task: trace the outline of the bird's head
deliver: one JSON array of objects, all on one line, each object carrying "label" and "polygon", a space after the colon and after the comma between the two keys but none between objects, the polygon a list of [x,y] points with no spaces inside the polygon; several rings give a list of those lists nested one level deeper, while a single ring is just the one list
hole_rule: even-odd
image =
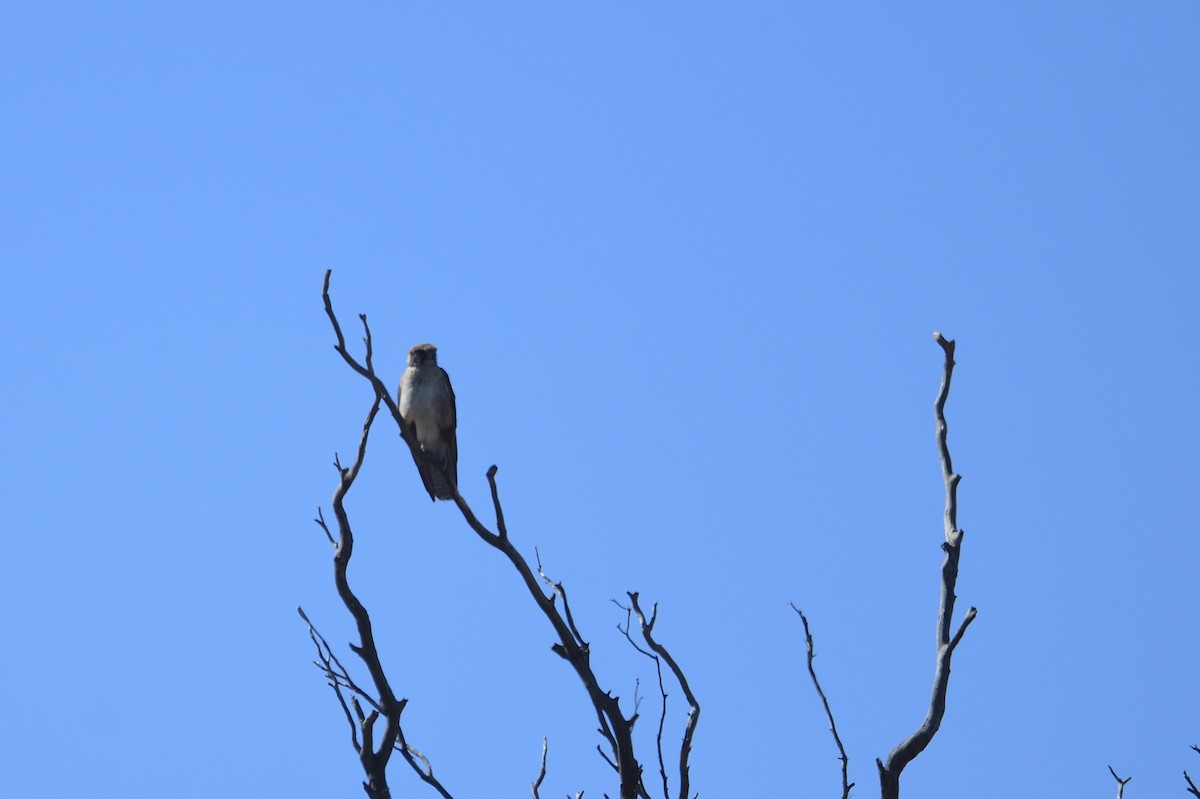
[{"label": "bird's head", "polygon": [[426,365],[437,365],[437,347],[431,343],[421,343],[414,346],[409,350],[408,357],[408,365],[414,367]]}]

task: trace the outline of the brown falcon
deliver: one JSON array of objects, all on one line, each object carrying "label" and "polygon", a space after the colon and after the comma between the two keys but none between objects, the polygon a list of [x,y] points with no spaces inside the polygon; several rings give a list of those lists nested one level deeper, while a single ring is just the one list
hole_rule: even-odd
[{"label": "brown falcon", "polygon": [[437,349],[431,342],[414,345],[409,351],[407,365],[400,382],[398,407],[416,463],[426,489],[432,499],[453,500],[457,483],[457,458],[455,398],[448,375],[437,363]]}]

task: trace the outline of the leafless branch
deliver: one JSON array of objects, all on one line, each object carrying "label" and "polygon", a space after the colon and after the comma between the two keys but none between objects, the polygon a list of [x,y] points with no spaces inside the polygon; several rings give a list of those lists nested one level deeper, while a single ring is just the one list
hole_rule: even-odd
[{"label": "leafless branch", "polygon": [[[317,649],[319,659],[313,663],[325,673],[330,685],[341,698],[341,689],[345,688],[353,694],[351,701],[357,703],[359,697],[365,701],[375,710],[380,710],[378,702],[365,690],[358,685],[324,638],[315,627],[302,608],[298,608],[298,613],[309,627],[310,637]],[[363,718],[362,712],[358,712],[359,719]]]},{"label": "leafless branch", "polygon": [[[494,533],[481,523],[454,485],[454,500],[464,519],[481,540],[504,554],[517,571],[535,603],[554,629],[559,640],[551,649],[570,664],[581,680],[600,721],[600,729],[612,746],[614,757],[612,762],[620,777],[620,799],[635,799],[645,794],[641,782],[641,768],[635,756],[632,741],[632,720],[624,718],[618,699],[602,689],[590,665],[590,648],[575,625],[567,607],[566,595],[560,584],[554,583],[556,593],[549,596],[543,592],[529,564],[510,541],[501,508],[495,477],[497,469],[494,465],[487,472],[499,533]],[[377,403],[382,402],[390,412],[415,461],[419,464],[422,457],[420,449],[407,436],[395,402],[375,372],[369,356],[372,351],[370,331],[364,315],[360,315],[368,357],[365,366],[347,352],[344,337],[329,296],[330,272],[326,272],[323,288],[324,305],[337,339],[335,349],[352,369],[371,383]],[[427,782],[431,780],[415,764],[406,747],[401,750]],[[554,599],[562,595],[564,608],[561,613]],[[381,704],[386,710],[390,706],[381,699]],[[339,527],[343,520],[339,515]]]},{"label": "leafless branch", "polygon": [[444,469],[444,464],[422,449],[416,441],[411,440],[402,421],[398,407],[388,388],[376,374],[373,363],[373,342],[366,314],[358,314],[364,331],[365,365],[357,361],[348,351],[340,324],[333,309],[329,291],[332,270],[327,270],[324,277],[322,296],[326,313],[334,330],[336,338],[335,350],[352,369],[370,383],[377,398],[389,411],[418,468],[422,462],[433,464],[440,469]]},{"label": "leafless branch", "polygon": [[[330,544],[336,547],[337,543],[330,531],[326,522],[323,516],[323,510],[318,506],[317,518],[313,520],[319,525],[324,532]],[[335,455],[335,466],[338,466],[337,460]]]},{"label": "leafless branch", "polygon": [[1117,795],[1116,799],[1123,799],[1123,794],[1125,786],[1133,777],[1128,777],[1124,779],[1120,778],[1110,764],[1108,768],[1110,772],[1118,784]]},{"label": "leafless branch", "polygon": [[[322,661],[318,665],[324,670],[349,720],[350,714],[341,693],[343,687],[355,692],[352,699],[359,721],[358,725],[361,741],[354,740],[367,779],[363,786],[369,796],[382,798],[390,796],[386,775],[386,769],[399,728],[404,702],[397,700],[389,685],[376,649],[369,614],[350,588],[346,572],[353,550],[354,539],[344,506],[344,500],[359,472],[363,463],[371,426],[379,410],[380,398],[376,396],[366,419],[354,463],[348,468],[342,467],[339,460],[334,460],[341,479],[333,495],[333,506],[339,534],[335,540],[319,510],[317,522],[329,539],[335,541],[334,568],[337,591],[355,621],[359,635],[359,643],[350,647],[363,661],[371,675],[378,697],[374,698],[356,684],[302,611],[318,649]],[[382,741],[378,749],[374,748],[374,727],[381,714],[386,720]],[[370,714],[363,716],[357,697],[365,698],[373,708]]]},{"label": "leafless branch", "polygon": [[[333,690],[345,715],[351,731],[353,748],[357,752],[361,750],[358,738],[358,726],[355,722],[342,690],[343,686],[352,682],[332,652],[326,640],[315,628],[301,607],[297,609],[299,614],[309,627],[310,636],[317,650],[318,660],[313,663],[325,672],[329,685]],[[359,709],[356,699],[352,697],[356,709]]]},{"label": "leafless branch", "polygon": [[[615,762],[606,754],[601,746],[597,743],[596,749],[601,758],[612,768],[614,772],[620,773],[620,769],[616,762]],[[603,734],[606,731],[600,730]]]},{"label": "leafless branch", "polygon": [[489,469],[486,475],[488,480],[495,513],[497,522],[497,528],[499,536],[503,539],[507,539],[507,530],[495,478],[498,467],[493,464]]},{"label": "leafless branch", "polygon": [[433,770],[429,760],[419,751],[404,740],[403,732],[401,728],[398,740],[394,747],[421,779],[435,789],[443,799],[454,799],[433,774]]},{"label": "leafless branch", "polygon": [[670,799],[669,783],[663,750],[663,739],[667,710],[668,695],[665,688],[662,667],[662,660],[654,653],[641,648],[631,636],[631,630],[633,611],[633,607],[621,605],[617,600],[611,599],[613,603],[626,612],[626,620],[623,626],[618,623],[617,628],[636,651],[653,661],[655,665],[658,684],[661,700],[659,724],[656,735],[656,748],[663,790],[664,799]]},{"label": "leafless branch", "polygon": [[539,792],[540,787],[545,778],[546,774],[548,746],[548,739],[543,737],[541,760],[540,769],[536,779],[531,785],[532,795],[532,799],[540,799]]},{"label": "leafless branch", "polygon": [[[372,624],[367,611],[350,587],[347,575],[348,565],[353,553],[354,537],[343,502],[363,465],[371,426],[379,410],[382,398],[377,392],[366,419],[354,462],[347,468],[335,457],[340,479],[332,500],[338,535],[334,535],[319,508],[316,521],[334,547],[334,573],[337,592],[356,623],[359,641],[350,647],[362,660],[372,678],[374,695],[356,683],[347,669],[301,609],[299,614],[309,626],[310,635],[318,652],[317,666],[324,672],[352,729],[352,742],[365,773],[364,791],[374,799],[390,799],[386,771],[392,752],[398,750],[428,784],[434,787],[444,799],[453,799],[434,777],[426,759],[424,772],[416,764],[412,748],[404,743],[400,719],[408,700],[397,699],[387,679],[374,641]],[[385,722],[379,743],[376,747],[376,724],[382,716]],[[371,360],[370,334],[367,329],[367,362]],[[371,707],[370,713],[364,713],[360,699]],[[340,328],[336,328],[340,347],[343,341]],[[351,692],[348,706],[343,690]]]},{"label": "leafless branch", "polygon": [[552,589],[554,593],[562,600],[561,605],[568,627],[575,641],[585,648],[588,644],[584,640],[574,621],[565,588],[562,583],[553,580],[545,574],[540,558],[540,554],[535,546],[535,560],[538,573],[544,583]]},{"label": "leafless branch", "polygon": [[954,365],[955,342],[944,338],[940,332],[934,332],[934,339],[944,351],[944,364],[941,384],[935,404],[938,449],[945,488],[944,541],[942,546],[945,556],[941,572],[942,576],[937,631],[937,654],[933,689],[929,709],[921,726],[889,753],[886,763],[876,759],[881,782],[881,799],[896,799],[899,795],[899,779],[904,768],[927,747],[939,728],[944,716],[952,655],[966,630],[976,616],[976,608],[970,608],[954,635],[950,634],[955,601],[955,590],[963,531],[957,527],[957,487],[962,477],[954,473],[947,443],[947,426],[944,414],[944,407],[948,397]]},{"label": "leafless branch", "polygon": [[[634,612],[637,616],[644,640],[648,648],[666,664],[680,686],[689,705],[689,709],[683,737],[680,745],[679,760],[680,786],[678,794],[679,799],[688,799],[690,790],[690,773],[689,760],[693,738],[700,715],[700,707],[696,698],[692,691],[682,670],[666,648],[657,642],[653,636],[653,628],[657,618],[657,603],[653,606],[651,618],[647,620],[639,604],[639,594],[635,592],[627,592]],[[664,774],[664,790],[666,787],[666,779]]]},{"label": "leafless branch", "polygon": [[[1187,770],[1184,770],[1183,775],[1188,785],[1187,792],[1200,799],[1200,789],[1188,774]],[[1200,755],[1200,746],[1192,745],[1191,748]]]},{"label": "leafless branch", "polygon": [[830,730],[839,752],[839,759],[841,763],[842,785],[842,799],[849,799],[850,791],[856,784],[848,782],[848,757],[839,735],[829,703],[817,677],[814,666],[814,645],[808,621],[805,615],[794,603],[790,603],[793,610],[799,615],[804,628],[807,652],[807,667],[814,686],[822,703],[828,720],[830,724]]}]

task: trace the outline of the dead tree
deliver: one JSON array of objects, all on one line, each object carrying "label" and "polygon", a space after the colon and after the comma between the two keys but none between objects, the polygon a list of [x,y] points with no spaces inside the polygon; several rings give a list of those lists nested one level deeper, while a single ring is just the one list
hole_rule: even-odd
[{"label": "dead tree", "polygon": [[[954,366],[955,341],[944,339],[941,333],[935,332],[933,336],[944,352],[944,363],[940,388],[935,402],[936,436],[945,491],[943,562],[941,570],[941,590],[936,632],[937,646],[933,689],[928,711],[921,725],[890,752],[886,760],[875,759],[880,779],[882,799],[898,799],[901,774],[905,767],[929,745],[939,728],[945,713],[952,655],[976,615],[976,608],[971,607],[952,636],[951,631],[960,553],[964,533],[957,525],[957,487],[962,477],[954,473],[947,443],[947,426],[944,413]],[[813,645],[808,623],[803,613],[793,605],[804,626],[808,655],[808,669],[815,689],[821,699],[842,764],[842,798],[847,799],[854,784],[848,781],[848,758],[837,731],[832,711],[813,668]]]},{"label": "dead tree", "polygon": [[[353,538],[343,501],[363,463],[370,429],[381,406],[386,407],[417,464],[442,469],[444,465],[428,458],[417,442],[409,438],[395,401],[373,366],[373,342],[365,314],[358,315],[363,327],[365,354],[361,363],[349,352],[329,295],[330,272],[326,271],[322,295],[325,309],[336,336],[335,350],[352,370],[368,381],[374,395],[354,463],[347,469],[336,463],[341,480],[332,500],[339,533],[335,538],[319,512],[317,521],[334,547],[334,571],[338,594],[355,620],[361,640],[350,649],[363,660],[372,679],[374,692],[358,685],[322,636],[308,623],[318,655],[317,663],[335,694],[351,727],[352,742],[367,777],[364,788],[373,799],[390,797],[385,771],[392,751],[399,752],[419,776],[445,799],[453,797],[434,776],[429,761],[406,741],[400,718],[408,699],[396,699],[376,652],[369,614],[349,588],[345,570],[353,549]],[[618,697],[602,687],[590,664],[590,645],[576,625],[564,585],[547,577],[538,558],[536,573],[508,536],[496,480],[497,467],[493,465],[486,474],[495,517],[495,532],[487,528],[473,512],[454,484],[453,500],[472,532],[509,560],[537,607],[549,622],[558,639],[550,649],[569,664],[580,679],[592,705],[605,746],[596,748],[618,775],[620,799],[652,799],[642,780],[643,767],[634,750],[633,729],[639,715],[625,716]],[[666,696],[661,665],[665,663],[674,680],[678,682],[690,707],[677,761],[679,774],[678,799],[690,799],[689,756],[701,709],[676,661],[653,636],[657,606],[647,620],[635,592],[629,592],[630,610],[636,616],[641,636],[649,651],[639,649],[657,663],[665,719]],[[660,722],[658,737],[658,756],[664,799],[670,798]],[[531,787],[535,799],[546,772],[546,748],[544,744],[540,774]],[[376,724],[381,717],[385,720],[382,736],[376,746]],[[632,644],[627,618],[623,632]]]}]

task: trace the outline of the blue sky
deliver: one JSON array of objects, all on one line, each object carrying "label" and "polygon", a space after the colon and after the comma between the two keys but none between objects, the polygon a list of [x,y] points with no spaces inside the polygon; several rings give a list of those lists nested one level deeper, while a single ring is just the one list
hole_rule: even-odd
[{"label": "blue sky", "polygon": [[[823,678],[863,797],[877,791],[873,765],[921,721],[931,681],[943,495],[931,418],[942,358],[930,331],[957,339],[959,366],[947,411],[965,532],[959,606],[980,612],[957,653],[943,731],[904,774],[906,796],[1113,795],[1107,764],[1132,777],[1126,798],[1182,795],[1181,769],[1200,771],[1200,712],[1195,461],[1200,233],[1200,9],[1194,3],[924,4],[902,8],[867,4],[215,4],[39,4],[8,8],[0,33],[0,256],[4,264],[4,466],[10,568],[0,585],[5,795],[358,796],[360,774],[340,710],[316,670],[297,604],[341,647],[353,630],[333,591],[328,544],[310,519],[334,490],[333,452],[351,453],[372,396],[335,354],[319,291],[327,267],[344,325],[369,314],[379,370],[395,383],[411,343],[435,341],[458,394],[461,491],[487,517],[486,467],[496,462],[512,537],[569,588],[603,685],[624,698],[653,694],[652,673],[615,631],[625,590],[660,603],[659,636],[686,669],[704,710],[693,753],[692,785],[704,796],[837,795],[837,755],[804,671],[802,631],[787,601],[810,614]],[[410,700],[406,730],[456,796],[526,795],[546,734],[551,750],[543,796],[613,793],[584,693],[514,574],[444,503],[430,504],[396,435],[380,426],[348,505],[359,536],[351,578],[372,612],[393,686]],[[394,765],[397,794],[433,795]]]}]

